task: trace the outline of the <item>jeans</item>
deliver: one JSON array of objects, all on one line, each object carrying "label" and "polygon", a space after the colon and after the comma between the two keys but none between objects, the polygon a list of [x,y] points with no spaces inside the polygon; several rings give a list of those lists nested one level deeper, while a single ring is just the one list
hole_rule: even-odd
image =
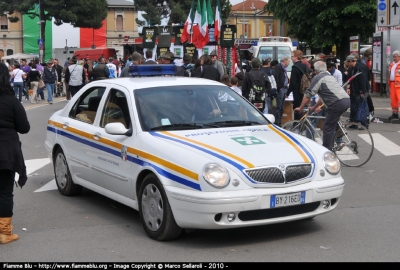
[{"label": "jeans", "polygon": [[55,87],[55,86],[54,82],[53,84],[46,83],[46,85],[45,83],[48,95],[48,102],[51,103],[53,102],[53,99],[52,98]]},{"label": "jeans", "polygon": [[264,114],[268,114],[272,106],[271,105],[271,99],[270,97],[266,97],[265,100],[265,105],[264,105],[265,107],[263,112]]},{"label": "jeans", "polygon": [[24,82],[14,82],[14,87],[13,85],[15,95],[18,99],[18,94],[19,96],[19,100],[21,103],[22,99],[22,94],[24,86]]},{"label": "jeans", "polygon": [[279,126],[281,126],[282,117],[284,108],[284,104],[286,96],[287,89],[286,88],[282,88],[277,91],[276,102],[276,107],[277,105],[275,112],[275,124]]},{"label": "jeans", "polygon": [[13,195],[14,181],[15,173],[9,170],[0,170],[0,216],[1,218],[8,217],[12,217],[13,215]]},{"label": "jeans", "polygon": [[[43,93],[44,88],[38,88],[37,92],[38,98],[38,100],[44,100],[45,99],[44,92]],[[40,95],[40,99],[39,98]]]}]

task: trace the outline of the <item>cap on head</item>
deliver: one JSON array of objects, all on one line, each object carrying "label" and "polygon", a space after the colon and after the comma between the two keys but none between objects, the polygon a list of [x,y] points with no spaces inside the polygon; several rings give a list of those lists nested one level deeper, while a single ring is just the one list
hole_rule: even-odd
[{"label": "cap on head", "polygon": [[259,68],[261,66],[261,62],[259,58],[257,57],[256,57],[252,59],[251,64],[253,68]]},{"label": "cap on head", "polygon": [[348,57],[347,55],[346,62],[355,61],[356,61],[356,57],[353,55],[349,55]]},{"label": "cap on head", "polygon": [[171,52],[168,51],[164,53],[164,55],[163,53],[161,57],[162,59],[171,60],[171,61],[175,59],[174,54]]},{"label": "cap on head", "polygon": [[217,56],[216,50],[214,50],[208,55],[213,56]]}]

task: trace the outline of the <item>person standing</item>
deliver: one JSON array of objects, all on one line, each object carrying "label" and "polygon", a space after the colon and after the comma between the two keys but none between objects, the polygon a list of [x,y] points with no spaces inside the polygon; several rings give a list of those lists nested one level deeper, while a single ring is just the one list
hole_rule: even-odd
[{"label": "person standing", "polygon": [[[23,90],[23,95],[25,96],[25,100],[29,100],[29,96],[27,90],[29,88],[29,84],[27,80],[26,79],[26,75],[23,79],[24,84],[23,87],[22,92]],[[31,67],[30,67],[25,59],[24,58],[21,62],[22,64],[20,69],[27,75],[31,69]]]},{"label": "person standing", "polygon": [[122,69],[120,77],[131,77],[129,70],[130,66],[133,65],[141,65],[142,63],[141,59],[141,54],[137,53],[139,52],[135,52],[133,53],[132,53],[131,57],[130,57],[132,61],[128,62],[130,63],[127,62],[126,66]]},{"label": "person standing", "polygon": [[330,62],[328,63],[327,64],[327,69],[330,73],[337,81],[339,85],[343,85],[342,74],[336,67],[334,63]]},{"label": "person standing", "polygon": [[[62,75],[63,67],[59,65],[59,63],[58,59],[54,59],[53,62],[53,66],[55,67],[57,74],[57,88],[58,86],[58,85],[62,85]],[[56,88],[55,93],[56,95],[60,94],[57,90]]]},{"label": "person standing", "polygon": [[209,57],[210,56],[213,66],[217,69],[221,78],[223,77],[221,76],[225,74],[225,71],[223,63],[217,59],[217,55],[216,50],[214,50],[210,53]]},{"label": "person standing", "polygon": [[266,74],[271,84],[271,90],[266,97],[265,108],[263,113],[267,113],[267,114],[271,111],[272,105],[272,100],[275,96],[276,97],[277,88],[275,79],[273,75],[273,70],[270,65],[271,59],[269,58],[264,58],[262,61],[262,66],[260,70]]},{"label": "person standing", "polygon": [[86,75],[84,71],[83,66],[79,65],[77,65],[77,61],[76,58],[72,58],[69,63],[70,63],[66,70],[65,75],[65,80],[68,84],[68,88],[72,97],[81,89],[86,78]]},{"label": "person standing", "polygon": [[[350,109],[350,121],[355,122],[357,117],[357,113],[360,108],[360,104],[367,98],[368,92],[366,78],[363,74],[361,74],[353,79],[350,84],[350,89],[347,89],[347,92],[350,96],[350,100],[351,104]],[[362,72],[363,68],[359,62],[358,64],[356,57],[353,55],[349,55],[346,59],[348,66],[352,68],[351,71],[350,77],[354,75],[358,72]],[[368,128],[367,119],[367,112],[365,115],[365,119],[359,119],[362,125]],[[350,128],[358,128],[357,125],[351,125]]]},{"label": "person standing", "polygon": [[[267,96],[271,91],[271,84],[268,78],[267,74],[260,70],[261,64],[260,58],[256,57],[251,61],[252,69],[245,74],[242,87],[242,95],[247,99],[253,104],[262,112],[265,110],[265,100]],[[256,106],[261,103],[263,107]]]},{"label": "person standing", "polygon": [[392,114],[389,118],[390,121],[398,121],[399,119],[400,94],[400,64],[399,66],[400,60],[400,51],[396,50],[395,50],[392,55],[393,55],[393,62],[390,64],[389,69],[389,80],[390,94],[391,102]]},{"label": "person standing", "polygon": [[16,98],[18,96],[20,102],[22,103],[22,93],[24,85],[24,79],[26,75],[20,68],[20,64],[17,62],[14,63],[14,68],[12,76],[13,80],[13,87],[15,94]]},{"label": "person standing", "polygon": [[277,86],[276,107],[274,114],[275,118],[275,123],[277,126],[281,126],[284,104],[286,96],[286,92],[288,88],[289,82],[286,69],[289,66],[290,62],[290,57],[285,55],[281,57],[280,62],[274,66],[273,75],[274,75]]},{"label": "person standing", "polygon": [[146,58],[146,61],[142,63],[144,64],[142,65],[154,65],[159,64],[152,59],[153,53],[153,51],[148,49],[145,54]]},{"label": "person standing", "polygon": [[11,233],[13,229],[12,223],[13,211],[13,193],[15,178],[15,173],[19,174],[18,184],[21,188],[25,185],[27,178],[26,169],[18,133],[23,134],[29,133],[30,125],[24,108],[18,100],[14,97],[14,92],[9,82],[9,73],[6,65],[0,63],[0,141],[0,230],[0,244],[5,244],[19,239],[19,235]]},{"label": "person standing", "polygon": [[217,69],[213,66],[213,64],[209,55],[205,54],[203,54],[200,58],[200,66],[196,68],[194,73],[194,77],[210,79],[219,82],[221,77],[220,74]]},{"label": "person standing", "polygon": [[48,100],[47,100],[49,104],[53,104],[53,95],[55,87],[55,83],[56,83],[58,79],[57,76],[57,72],[53,64],[52,60],[48,60],[47,62],[47,66],[44,68],[43,75],[43,81],[45,84],[47,91],[48,96]]},{"label": "person standing", "polygon": [[28,80],[30,83],[30,87],[32,90],[33,91],[31,96],[30,97],[30,102],[32,103],[36,103],[38,100],[37,92],[38,86],[38,81],[41,77],[40,73],[36,70],[36,65],[37,64],[33,63],[31,69],[31,70],[28,74]]},{"label": "person standing", "polygon": [[[291,57],[293,63],[291,75],[290,80],[290,82],[286,96],[289,96],[293,91],[293,107],[296,108],[300,106],[303,99],[304,92],[303,94],[301,91],[301,81],[303,74],[307,74],[310,73],[305,64],[302,63],[303,54],[301,50],[294,50]],[[299,121],[302,116],[302,113],[299,113],[294,115],[294,119]]]},{"label": "person standing", "polygon": [[[104,57],[100,57],[98,63],[93,69],[93,74],[94,80],[99,80],[108,79],[110,75],[110,72],[108,68],[105,63],[105,59]],[[71,92],[72,94],[72,91]]]},{"label": "person standing", "polygon": [[108,67],[110,75],[109,74],[109,78],[116,78],[117,76],[117,66],[113,64],[113,60],[115,60],[111,57],[110,56],[108,64],[105,65]]}]

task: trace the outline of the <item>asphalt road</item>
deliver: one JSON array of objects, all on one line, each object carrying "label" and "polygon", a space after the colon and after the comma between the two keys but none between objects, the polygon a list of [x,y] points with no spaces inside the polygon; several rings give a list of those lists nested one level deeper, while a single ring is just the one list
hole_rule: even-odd
[{"label": "asphalt road", "polygon": [[[21,237],[18,241],[5,245],[0,245],[0,261],[7,262],[151,262],[303,262],[327,261],[344,262],[400,261],[399,245],[400,203],[400,178],[399,173],[400,153],[390,156],[376,149],[370,162],[360,168],[352,168],[342,167],[342,174],[346,182],[344,193],[337,208],[332,212],[309,221],[301,221],[274,225],[224,230],[197,230],[173,241],[159,242],[149,239],[142,228],[138,212],[114,201],[86,189],[78,197],[66,197],[61,195],[54,189],[41,192],[34,192],[54,179],[52,165],[49,164],[30,174],[27,185],[23,189],[15,188],[14,231]],[[61,101],[52,105],[42,104],[34,106],[25,103],[32,130],[26,135],[20,135],[26,160],[31,160],[47,158],[44,148],[47,121],[51,114],[63,107],[67,102]],[[400,147],[400,125],[372,123],[370,127],[371,133],[378,133]]]}]

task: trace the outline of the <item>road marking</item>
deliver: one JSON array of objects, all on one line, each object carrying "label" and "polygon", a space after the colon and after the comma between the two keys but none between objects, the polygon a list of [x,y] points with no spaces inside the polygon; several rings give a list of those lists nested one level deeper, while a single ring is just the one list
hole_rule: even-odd
[{"label": "road marking", "polygon": [[34,191],[35,192],[41,192],[53,190],[57,190],[58,189],[57,186],[55,179],[52,180],[40,188]]},{"label": "road marking", "polygon": [[[50,104],[46,101],[40,101],[44,103],[39,103],[27,105],[25,108],[26,111],[29,110],[45,106],[49,106]],[[53,100],[53,104],[55,104],[61,102],[67,101],[69,100],[63,99],[59,100],[55,99]]]},{"label": "road marking", "polygon": [[[374,142],[374,148],[386,156],[400,155],[400,146],[399,146],[378,133],[373,133],[370,135],[372,135]],[[367,134],[359,134],[359,136],[369,143],[368,136]]]},{"label": "road marking", "polygon": [[[28,175],[40,169],[50,163],[50,159],[48,158],[41,158],[43,159],[39,159],[25,160],[26,171],[27,175]],[[18,180],[19,176],[19,175],[17,172],[15,175],[15,180]]]}]

